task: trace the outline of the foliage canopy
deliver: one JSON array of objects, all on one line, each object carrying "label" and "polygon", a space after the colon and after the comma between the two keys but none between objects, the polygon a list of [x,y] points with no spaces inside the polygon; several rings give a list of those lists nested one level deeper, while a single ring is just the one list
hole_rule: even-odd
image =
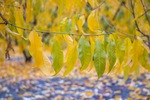
[{"label": "foliage canopy", "polygon": [[[90,70],[95,67],[98,77],[100,77],[105,73],[112,73],[117,74],[124,73],[126,79],[130,73],[134,73],[139,74],[141,67],[149,71],[150,71],[150,63],[149,59],[150,47],[150,1],[148,0],[0,0],[0,61],[4,61],[5,57],[9,57],[9,51],[12,50],[15,43],[19,48],[22,53],[25,49],[29,50],[29,51],[34,61],[34,66],[39,68],[44,73],[47,75],[55,75],[60,72],[63,67],[65,67],[64,76],[68,74],[73,70],[76,63],[79,59],[81,65],[80,70]],[[52,60],[51,62],[45,54],[43,50],[48,50],[51,54]]]}]

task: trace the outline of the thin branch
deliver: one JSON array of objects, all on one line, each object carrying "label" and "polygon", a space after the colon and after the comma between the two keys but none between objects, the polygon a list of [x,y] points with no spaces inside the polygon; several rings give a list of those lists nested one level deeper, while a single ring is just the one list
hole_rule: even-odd
[{"label": "thin branch", "polygon": [[0,12],[0,16],[4,22],[4,24],[8,25],[6,24],[8,24],[7,18],[6,20]]},{"label": "thin branch", "polygon": [[145,6],[143,2],[143,0],[140,0],[144,10],[145,14],[145,16],[149,24],[150,27],[150,21],[147,14]]},{"label": "thin branch", "polygon": [[142,14],[137,17],[138,18],[142,17],[143,16],[148,12],[150,11],[150,9],[147,10]]}]

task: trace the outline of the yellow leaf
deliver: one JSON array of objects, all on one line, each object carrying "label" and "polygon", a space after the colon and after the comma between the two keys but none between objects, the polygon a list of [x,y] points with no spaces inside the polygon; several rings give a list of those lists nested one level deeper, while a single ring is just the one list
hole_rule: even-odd
[{"label": "yellow leaf", "polygon": [[27,4],[26,13],[26,21],[27,23],[32,22],[32,0],[27,0]]},{"label": "yellow leaf", "polygon": [[99,22],[97,14],[96,16],[96,11],[94,10],[95,11],[91,11],[90,15],[88,17],[87,22],[89,29],[93,32],[98,32],[99,26]]},{"label": "yellow leaf", "polygon": [[75,40],[74,42],[71,46],[71,48],[70,46],[67,52],[67,56],[68,54],[66,64],[66,69],[63,76],[65,76],[70,73],[73,69],[76,63],[76,61],[78,57],[77,43]]},{"label": "yellow leaf", "polygon": [[[16,8],[15,11],[14,15],[15,17],[15,24],[20,27],[23,27],[24,29],[24,25],[23,12],[22,8],[19,4],[18,2],[17,5],[18,7],[19,5],[20,9]],[[18,33],[22,36],[23,36],[23,29],[21,29],[17,28]]]},{"label": "yellow leaf", "polygon": [[45,56],[45,55],[42,51],[42,46],[41,37],[39,36],[38,35],[35,31],[33,31],[29,34],[30,46],[30,50],[29,51],[32,56],[34,60],[34,66],[39,68],[45,75],[53,75],[54,73],[54,71],[51,65],[51,63],[47,56]]},{"label": "yellow leaf", "polygon": [[82,16],[81,16],[77,22],[77,27],[78,25],[79,32],[84,33],[83,29],[82,28],[83,24],[85,23],[85,19],[84,15]]}]

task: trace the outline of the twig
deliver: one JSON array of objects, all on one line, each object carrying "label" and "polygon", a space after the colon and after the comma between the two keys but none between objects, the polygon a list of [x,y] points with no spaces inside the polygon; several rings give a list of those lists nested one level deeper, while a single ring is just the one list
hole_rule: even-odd
[{"label": "twig", "polygon": [[148,12],[150,11],[150,9],[147,10],[142,14],[137,17],[138,18],[142,17],[143,16]]},{"label": "twig", "polygon": [[7,19],[4,18],[0,12],[0,16],[4,22],[4,24],[6,24],[7,26],[8,22]]},{"label": "twig", "polygon": [[150,21],[147,14],[143,1],[144,0],[140,0],[144,10],[145,16],[149,24],[150,27]]}]

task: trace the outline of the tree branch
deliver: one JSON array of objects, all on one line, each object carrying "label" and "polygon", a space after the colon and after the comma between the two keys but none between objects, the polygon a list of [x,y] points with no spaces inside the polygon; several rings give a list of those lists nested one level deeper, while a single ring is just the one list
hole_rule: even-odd
[{"label": "tree branch", "polygon": [[7,18],[6,20],[0,12],[0,16],[4,22],[4,24],[8,25],[6,24],[8,24]]}]

